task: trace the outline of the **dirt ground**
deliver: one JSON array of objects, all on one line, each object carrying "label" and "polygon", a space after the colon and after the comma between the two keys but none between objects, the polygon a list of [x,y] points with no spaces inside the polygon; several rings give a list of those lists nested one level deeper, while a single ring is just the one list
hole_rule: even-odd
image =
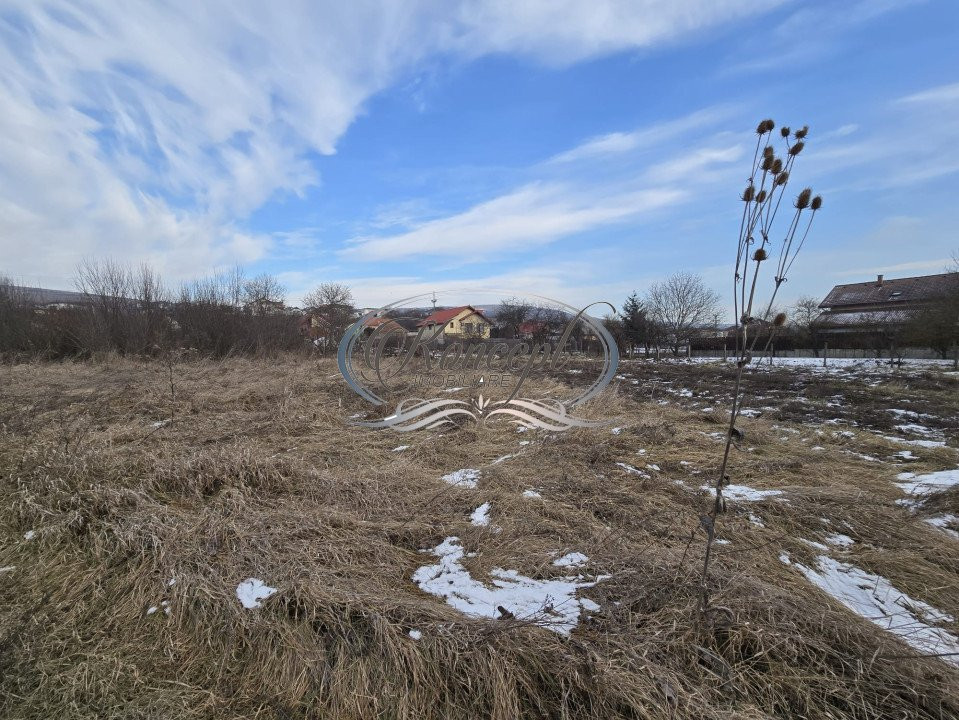
[{"label": "dirt ground", "polygon": [[[732,452],[728,510],[718,521],[707,613],[698,606],[705,537],[699,526],[721,456],[733,369],[720,363],[624,361],[602,402],[586,411],[615,419],[608,426],[557,433],[518,429],[507,421],[402,434],[349,427],[348,419],[374,416],[338,375],[333,361],[290,357],[272,361],[101,361],[0,366],[0,717],[21,718],[707,718],[959,718],[959,487],[949,474],[959,468],[959,375],[936,366],[754,367],[747,372],[742,437]],[[583,379],[573,371],[566,381],[535,386],[545,396],[558,396]]]}]

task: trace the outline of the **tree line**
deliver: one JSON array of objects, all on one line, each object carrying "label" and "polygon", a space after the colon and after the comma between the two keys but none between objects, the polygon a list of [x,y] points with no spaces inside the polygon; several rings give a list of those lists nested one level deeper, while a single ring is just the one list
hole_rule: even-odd
[{"label": "tree line", "polygon": [[[877,329],[839,336],[828,336],[816,322],[820,315],[819,300],[810,296],[802,296],[790,307],[771,307],[766,318],[752,318],[753,332],[759,336],[759,347],[765,347],[768,336],[773,335],[773,350],[811,349],[817,357],[827,342],[833,347],[843,347],[895,354],[904,347],[930,348],[942,358],[952,357],[959,339],[959,254],[947,272],[955,274],[954,290],[914,309],[900,322],[891,322]],[[631,357],[637,350],[649,355],[653,348],[667,348],[676,356],[687,347],[697,350],[721,352],[734,346],[733,329],[721,323],[720,298],[698,275],[682,272],[653,284],[642,298],[635,291],[624,301],[620,314],[605,318],[605,324],[624,354]],[[783,321],[773,333],[774,319],[778,316]]]},{"label": "tree line", "polygon": [[[175,288],[168,287],[150,265],[128,266],[109,260],[84,261],[76,270],[75,285],[82,298],[79,302],[39,305],[29,291],[0,275],[0,353],[3,357],[52,359],[89,356],[110,352],[126,355],[158,355],[174,351],[219,358],[235,355],[269,356],[310,347],[311,329],[304,321],[304,311],[286,306],[287,289],[270,273],[247,277],[240,268],[187,282]],[[324,318],[344,327],[353,316],[352,297],[347,287],[329,282],[318,287],[304,298],[308,310],[322,313]],[[338,329],[331,328],[324,335],[330,335]]]}]

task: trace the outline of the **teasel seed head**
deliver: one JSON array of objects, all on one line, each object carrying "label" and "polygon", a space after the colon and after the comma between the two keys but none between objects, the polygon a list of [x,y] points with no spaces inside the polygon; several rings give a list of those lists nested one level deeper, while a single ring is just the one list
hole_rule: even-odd
[{"label": "teasel seed head", "polygon": [[758,124],[756,131],[757,134],[761,135],[771,131],[775,127],[775,123],[770,119],[765,119]]},{"label": "teasel seed head", "polygon": [[774,151],[771,145],[767,145],[764,149],[763,151],[763,155],[764,157],[768,156],[772,156],[774,153]]},{"label": "teasel seed head", "polygon": [[792,156],[796,156],[801,152],[804,147],[804,142],[800,140],[795,143],[789,150],[789,154]]},{"label": "teasel seed head", "polygon": [[775,316],[773,321],[773,325],[777,327],[781,327],[786,323],[787,317],[785,313],[781,312]]},{"label": "teasel seed head", "polygon": [[785,185],[789,178],[789,174],[786,170],[777,175],[774,185],[775,186]]},{"label": "teasel seed head", "polygon": [[783,166],[783,162],[780,158],[776,158],[771,166],[770,170],[774,175],[778,175],[782,170]]},{"label": "teasel seed head", "polygon": [[766,190],[760,190],[756,196],[755,200],[757,204],[761,204],[766,198],[767,194]]},{"label": "teasel seed head", "polygon": [[744,191],[741,198],[745,202],[749,202],[753,200],[755,192],[753,185],[749,185]]},{"label": "teasel seed head", "polygon": [[795,132],[795,137],[800,140],[806,137],[809,129],[807,124],[803,126],[803,127]]},{"label": "teasel seed head", "polygon": [[799,194],[795,202],[795,207],[800,210],[808,207],[810,203],[811,193],[811,188],[804,188]]},{"label": "teasel seed head", "polygon": [[783,126],[780,130],[781,137],[786,138],[790,135],[790,128],[786,126]]},{"label": "teasel seed head", "polygon": [[818,195],[812,199],[811,204],[811,209],[815,211],[821,208],[822,204],[822,197]]},{"label": "teasel seed head", "polygon": [[765,155],[762,161],[761,165],[761,169],[765,171],[770,171],[773,165],[776,160],[773,155],[769,155]]},{"label": "teasel seed head", "polygon": [[759,262],[766,260],[768,256],[768,254],[764,248],[759,248],[754,252],[753,259],[754,261]]}]

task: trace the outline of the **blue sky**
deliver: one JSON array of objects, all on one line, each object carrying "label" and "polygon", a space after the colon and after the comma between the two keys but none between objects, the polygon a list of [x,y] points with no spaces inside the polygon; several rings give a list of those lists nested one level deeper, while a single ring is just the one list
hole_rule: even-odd
[{"label": "blue sky", "polygon": [[266,271],[279,275],[294,300],[321,281],[346,282],[361,305],[376,305],[431,289],[497,287],[537,293],[577,304],[622,298],[677,270],[694,270],[727,299],[740,209],[736,196],[745,180],[759,118],[812,129],[794,175],[795,192],[808,183],[826,198],[809,243],[782,292],[783,305],[803,294],[822,296],[834,283],[939,272],[959,246],[959,5],[950,0],[830,2],[691,0],[473,2],[229,3],[106,3],[53,1],[4,3],[0,19],[0,271],[26,284],[70,288],[76,263],[88,256],[154,264],[170,283],[240,264],[251,274]]}]

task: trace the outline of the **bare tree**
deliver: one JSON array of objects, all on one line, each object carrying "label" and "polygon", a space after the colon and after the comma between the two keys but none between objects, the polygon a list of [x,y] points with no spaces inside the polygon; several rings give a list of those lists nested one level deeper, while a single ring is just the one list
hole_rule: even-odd
[{"label": "bare tree", "polygon": [[674,274],[663,282],[654,284],[646,294],[645,304],[650,314],[663,329],[675,355],[679,354],[680,347],[689,343],[700,329],[711,322],[715,315],[719,300],[718,294],[706,286],[700,276],[685,271]]},{"label": "bare tree", "polygon": [[243,283],[243,305],[246,310],[256,315],[263,315],[282,309],[286,293],[285,287],[272,275],[264,273]]},{"label": "bare tree", "polygon": [[500,336],[506,338],[515,338],[519,336],[521,326],[530,319],[534,311],[533,306],[525,300],[514,297],[501,300],[496,311],[496,323],[499,329]]},{"label": "bare tree", "polygon": [[819,354],[819,332],[815,322],[821,313],[818,300],[811,296],[801,296],[792,307],[792,321],[797,338],[797,342],[802,346],[808,346],[812,348],[817,358]]},{"label": "bare tree", "polygon": [[356,313],[351,289],[346,285],[329,281],[316,287],[303,298],[308,311],[306,320],[308,334],[316,347],[325,352],[336,348],[342,336],[353,321]]}]

